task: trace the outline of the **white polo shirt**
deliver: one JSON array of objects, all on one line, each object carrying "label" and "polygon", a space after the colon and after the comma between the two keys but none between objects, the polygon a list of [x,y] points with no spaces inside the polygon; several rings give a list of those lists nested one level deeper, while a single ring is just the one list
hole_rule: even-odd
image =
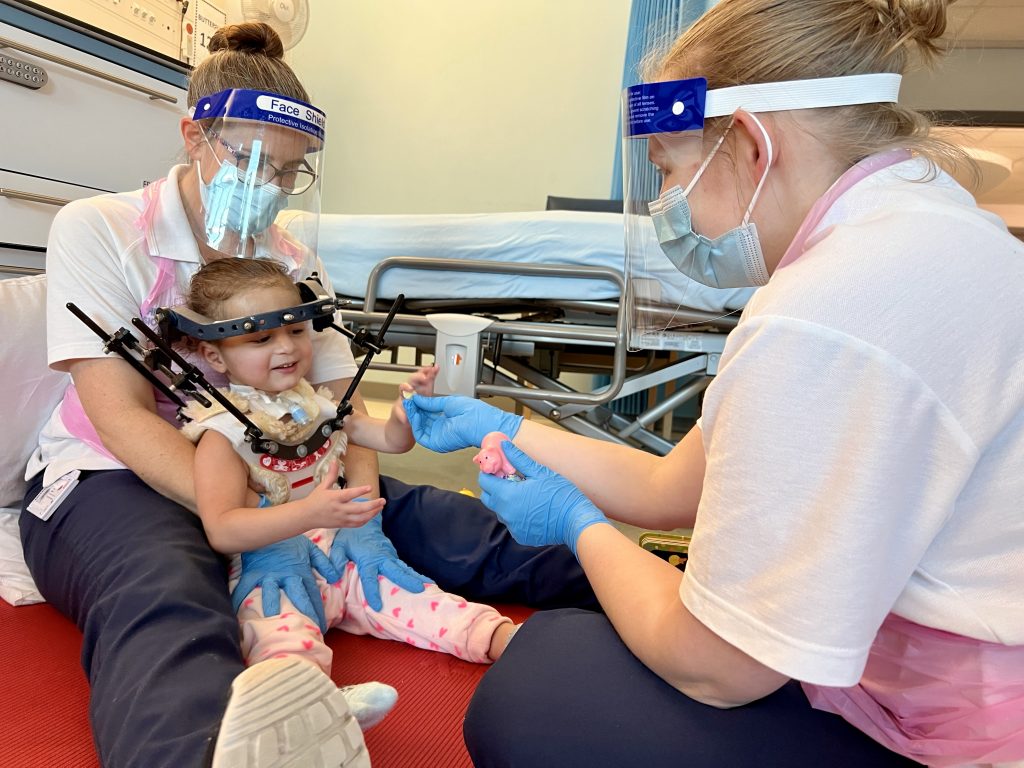
[{"label": "white polo shirt", "polygon": [[922,161],[912,159],[871,175],[842,195],[816,228],[818,239],[797,261],[777,271],[754,295],[726,345],[718,377],[706,392],[702,424],[707,466],[692,548],[680,595],[687,608],[716,634],[771,668],[804,682],[846,687],[859,681],[879,625],[890,611],[921,625],[1000,644],[1024,644],[1024,313],[1024,248],[997,217],[979,210],[970,195],[945,174],[921,183]]},{"label": "white polo shirt", "polygon": [[[140,218],[144,208],[143,190],[120,194],[102,195],[72,202],[59,211],[51,227],[47,249],[47,317],[48,361],[51,367],[65,371],[67,360],[104,357],[101,339],[65,307],[72,301],[109,334],[124,326],[140,337],[130,324],[132,318],[141,316],[143,305],[159,279],[160,257],[173,261],[174,283],[158,304],[168,306],[182,303],[191,277],[203,262],[180,197],[178,181],[188,166],[175,166],[160,188],[153,216]],[[61,419],[59,404],[41,433],[39,448],[30,460],[25,477],[30,478],[45,468],[44,483],[48,484],[72,469],[121,469],[125,466],[70,434]],[[314,363],[308,379],[317,383],[352,377],[357,369],[347,340],[331,330],[314,335]],[[302,280],[316,271],[326,290],[334,293],[325,269],[316,255],[304,250],[293,278]],[[152,310],[144,319],[153,326]]]}]

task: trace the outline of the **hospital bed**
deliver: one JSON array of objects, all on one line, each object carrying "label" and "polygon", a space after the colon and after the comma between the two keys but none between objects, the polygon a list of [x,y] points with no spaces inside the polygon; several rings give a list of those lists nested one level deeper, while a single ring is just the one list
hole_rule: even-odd
[{"label": "hospital bed", "polygon": [[[574,432],[666,454],[676,442],[671,417],[683,404],[696,399],[715,375],[725,339],[751,289],[714,290],[686,279],[667,262],[654,264],[634,281],[643,291],[629,294],[624,276],[623,215],[618,213],[570,210],[536,212],[438,215],[321,215],[318,249],[337,293],[351,300],[343,315],[351,326],[376,331],[399,292],[407,297],[389,332],[392,360],[374,363],[378,370],[410,371],[431,355],[441,368],[436,391],[479,397],[507,397]],[[413,350],[413,360],[400,363],[400,347]]]}]

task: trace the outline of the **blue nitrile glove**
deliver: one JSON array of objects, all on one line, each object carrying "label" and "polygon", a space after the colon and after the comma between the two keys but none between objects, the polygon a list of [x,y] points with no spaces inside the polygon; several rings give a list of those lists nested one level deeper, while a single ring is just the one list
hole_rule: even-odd
[{"label": "blue nitrile glove", "polygon": [[297,610],[303,614],[317,619],[322,632],[326,632],[327,626],[322,599],[313,572],[314,568],[330,583],[338,581],[342,576],[324,553],[307,537],[299,535],[241,555],[241,576],[232,594],[232,605],[236,614],[244,598],[257,587],[262,587],[262,599],[264,616],[280,615],[280,592],[282,588]]},{"label": "blue nitrile glove", "polygon": [[491,432],[498,431],[513,439],[522,423],[523,417],[497,408],[474,399],[462,396],[430,397],[416,394],[403,402],[415,438],[418,443],[436,452],[445,453],[469,447],[479,447],[484,436]]},{"label": "blue nitrile glove", "polygon": [[535,461],[507,440],[501,446],[506,458],[525,479],[521,481],[513,481],[480,472],[479,483],[483,491],[481,501],[495,512],[500,521],[505,524],[516,541],[526,546],[541,546],[551,544],[567,544],[576,556],[576,543],[583,530],[594,524],[609,522],[604,514],[570,481]]},{"label": "blue nitrile glove", "polygon": [[383,609],[378,575],[382,575],[409,592],[418,593],[423,592],[425,583],[430,581],[400,560],[392,543],[383,533],[381,516],[377,515],[359,528],[337,528],[330,552],[331,563],[341,572],[350,560],[356,565],[366,601],[375,612]]}]

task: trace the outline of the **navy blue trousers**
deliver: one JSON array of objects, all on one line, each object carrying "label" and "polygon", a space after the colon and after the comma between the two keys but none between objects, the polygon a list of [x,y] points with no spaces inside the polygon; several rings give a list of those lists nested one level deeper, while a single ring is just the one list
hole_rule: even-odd
[{"label": "navy blue trousers", "polygon": [[682,766],[689,768],[810,768],[892,768],[919,765],[889,751],[837,716],[812,709],[797,682],[790,683],[766,698],[743,707],[722,711],[687,698],[652,673],[627,649],[604,614],[570,609],[534,614],[519,630],[501,659],[486,672],[469,706],[463,732],[471,758],[477,768],[604,768]]},{"label": "navy blue trousers", "polygon": [[[227,590],[227,560],[210,549],[198,517],[152,490],[130,471],[83,472],[79,484],[46,523],[24,510],[20,517],[25,559],[44,598],[76,623],[83,633],[82,664],[91,685],[90,717],[100,762],[107,768],[201,766],[226,705],[230,682],[243,669],[238,628]],[[471,497],[427,487],[412,487],[388,478],[380,478],[385,499],[384,528],[403,560],[447,589],[473,600],[521,602],[538,607],[597,604],[583,573],[566,547],[532,548],[518,546],[493,514]],[[38,476],[26,495],[26,505],[42,487]]]}]

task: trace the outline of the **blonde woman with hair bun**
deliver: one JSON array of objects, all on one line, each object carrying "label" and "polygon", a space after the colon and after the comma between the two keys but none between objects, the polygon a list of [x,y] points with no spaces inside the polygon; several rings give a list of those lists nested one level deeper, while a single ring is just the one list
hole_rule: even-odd
[{"label": "blonde woman with hair bun", "polygon": [[[58,480],[78,485],[40,517],[27,510],[19,518],[26,562],[43,596],[83,629],[83,663],[91,688],[90,719],[99,760],[105,768],[262,765],[366,768],[370,760],[361,734],[394,704],[394,689],[379,684],[340,690],[320,667],[292,656],[245,667],[225,562],[212,548],[195,513],[194,447],[179,431],[174,407],[121,358],[105,355],[102,342],[64,307],[72,301],[108,332],[130,326],[134,316],[153,323],[156,308],[182,305],[191,277],[205,264],[238,257],[279,261],[293,282],[318,274],[328,292],[334,290],[315,249],[319,173],[327,120],[283,58],[282,41],[267,24],[249,23],[220,28],[210,40],[210,55],[192,73],[187,100],[190,113],[179,121],[187,160],[144,189],[74,201],[56,215],[47,244],[49,364],[70,373],[73,384],[43,430],[28,472],[27,505]],[[378,474],[376,453],[354,446],[346,456],[342,507],[363,509],[362,525],[338,529],[326,554],[295,529],[292,537],[243,554],[238,592],[258,591],[266,617],[297,610],[326,621],[314,571],[341,584],[339,572],[358,573],[367,605],[379,610],[382,578],[422,597],[429,581],[476,602],[525,602],[535,606],[595,605],[593,591],[566,547],[522,547],[477,499],[427,486],[411,486]],[[314,334],[310,384],[327,387],[340,401],[357,369],[347,339],[330,331]],[[284,209],[301,213],[286,230],[276,223]],[[241,488],[247,509],[261,503],[256,490]],[[194,359],[216,386],[225,383],[202,359]],[[366,412],[357,393],[353,408]]]},{"label": "blonde woman with hair bun", "polygon": [[[721,0],[672,44],[647,60],[647,82],[626,92],[627,165],[654,163],[663,183],[655,201],[627,198],[627,227],[649,215],[659,245],[648,250],[691,279],[722,288],[757,287],[727,342],[698,423],[665,458],[529,423],[510,433],[487,405],[459,398],[412,398],[406,405],[418,442],[440,451],[462,448],[498,428],[513,438],[501,448],[524,481],[512,483],[482,475],[483,500],[524,544],[568,544],[577,555],[605,612],[557,611],[534,616],[474,693],[463,732],[477,768],[542,766],[841,767],[1019,765],[1024,758],[1024,471],[1024,245],[941,168],[959,153],[931,136],[926,118],[898,103],[899,79],[913,58],[926,62],[941,54],[949,4],[940,0]],[[608,520],[655,530],[694,528],[684,572],[637,546]]]}]

